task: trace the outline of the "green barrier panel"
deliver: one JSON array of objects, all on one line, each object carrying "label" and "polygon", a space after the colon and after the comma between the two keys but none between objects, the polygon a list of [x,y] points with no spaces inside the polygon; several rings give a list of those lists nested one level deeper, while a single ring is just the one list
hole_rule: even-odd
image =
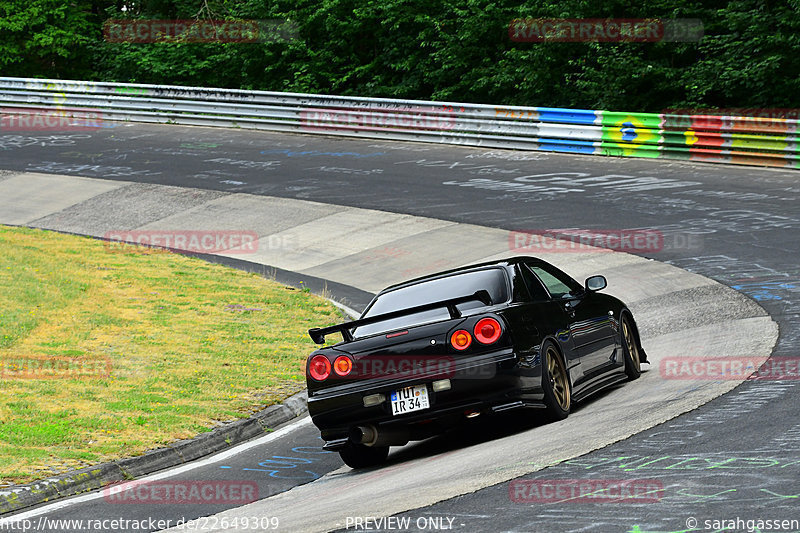
[{"label": "green barrier panel", "polygon": [[663,119],[662,115],[655,113],[636,113],[624,112],[596,111],[600,116],[601,120],[600,124],[604,126],[616,126],[621,125],[627,122],[631,122],[635,127],[659,130],[663,128]]},{"label": "green barrier panel", "polygon": [[595,151],[595,155],[602,155],[626,157],[659,158],[661,149],[657,144],[644,145],[646,144],[620,143],[601,141]]},{"label": "green barrier panel", "polygon": [[662,130],[661,134],[664,146],[675,147],[684,147],[686,150],[697,142],[697,138],[692,131],[676,131]]},{"label": "green barrier panel", "polygon": [[692,157],[692,149],[687,146],[666,146],[662,148],[660,157],[668,159],[683,160],[690,160]]},{"label": "green barrier panel", "polygon": [[796,145],[798,141],[797,137],[781,136],[760,136],[745,134],[731,134],[731,147],[736,148],[788,152],[791,145]]}]

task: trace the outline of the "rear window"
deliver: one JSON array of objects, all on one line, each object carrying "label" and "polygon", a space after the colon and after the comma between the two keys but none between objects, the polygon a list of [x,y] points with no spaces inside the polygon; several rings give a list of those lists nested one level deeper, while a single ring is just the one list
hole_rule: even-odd
[{"label": "rear window", "polygon": [[[490,269],[468,272],[431,280],[394,290],[381,295],[364,314],[365,318],[408,308],[473,294],[479,290],[485,290],[489,292],[493,304],[508,301],[508,291],[505,271],[499,267]],[[447,308],[443,308],[426,311],[356,328],[353,336],[362,337],[436,321],[449,319]],[[463,313],[472,309],[485,308],[484,304],[477,300],[461,303],[457,307]]]}]

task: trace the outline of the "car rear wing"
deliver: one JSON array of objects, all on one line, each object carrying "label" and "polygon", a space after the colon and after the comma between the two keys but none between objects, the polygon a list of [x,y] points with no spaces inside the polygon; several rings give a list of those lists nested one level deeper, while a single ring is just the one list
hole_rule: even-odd
[{"label": "car rear wing", "polygon": [[459,318],[461,313],[456,306],[465,302],[478,300],[488,306],[492,304],[491,297],[487,290],[479,290],[469,295],[435,302],[374,316],[324,328],[310,328],[308,332],[313,341],[318,344],[323,344],[326,335],[339,332],[346,343],[353,340],[352,330],[358,327],[439,308],[446,307],[452,318]]}]

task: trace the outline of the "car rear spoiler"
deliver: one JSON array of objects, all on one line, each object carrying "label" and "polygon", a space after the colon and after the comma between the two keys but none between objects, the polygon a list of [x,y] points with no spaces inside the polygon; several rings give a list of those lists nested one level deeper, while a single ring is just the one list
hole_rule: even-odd
[{"label": "car rear spoiler", "polygon": [[340,332],[345,342],[351,342],[353,338],[351,330],[358,327],[417,313],[439,308],[446,307],[452,318],[458,318],[462,315],[456,306],[462,303],[477,300],[487,305],[492,305],[492,300],[487,290],[479,290],[470,295],[439,301],[357,320],[324,328],[310,328],[308,332],[313,341],[318,344],[323,344],[325,336],[333,333]]}]

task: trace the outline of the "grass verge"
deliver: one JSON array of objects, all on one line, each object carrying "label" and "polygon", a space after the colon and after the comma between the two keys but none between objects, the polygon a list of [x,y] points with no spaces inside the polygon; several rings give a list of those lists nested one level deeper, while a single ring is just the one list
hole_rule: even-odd
[{"label": "grass verge", "polygon": [[36,230],[0,226],[0,485],[22,483],[83,466],[134,455],[212,429],[217,423],[247,416],[304,388],[304,360],[315,346],[306,333],[308,328],[340,322],[342,314],[325,299],[252,274],[172,253],[146,249],[113,249],[100,240]]}]

